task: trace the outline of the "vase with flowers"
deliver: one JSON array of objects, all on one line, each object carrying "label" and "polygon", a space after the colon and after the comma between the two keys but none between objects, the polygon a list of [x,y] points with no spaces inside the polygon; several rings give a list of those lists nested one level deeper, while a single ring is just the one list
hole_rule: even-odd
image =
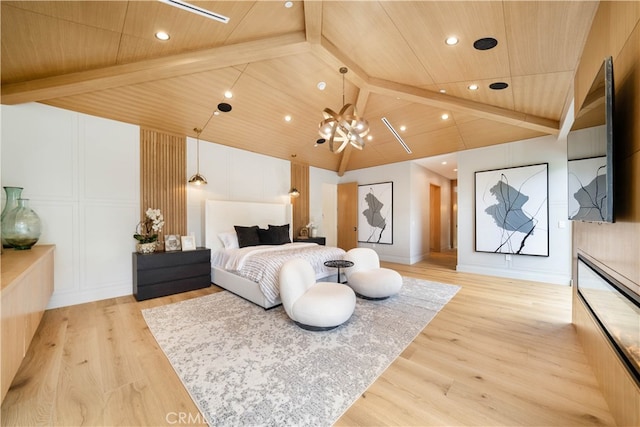
[{"label": "vase with flowers", "polygon": [[158,234],[162,229],[164,225],[164,220],[160,209],[154,209],[148,208],[145,213],[145,219],[138,224],[136,228],[136,232],[133,236],[138,242],[136,245],[136,251],[139,253],[154,253],[157,247]]}]

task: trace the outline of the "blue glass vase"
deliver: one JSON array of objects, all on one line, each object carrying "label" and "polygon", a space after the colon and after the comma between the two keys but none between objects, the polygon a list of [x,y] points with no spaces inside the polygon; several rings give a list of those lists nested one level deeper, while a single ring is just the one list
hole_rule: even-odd
[{"label": "blue glass vase", "polygon": [[41,233],[41,221],[39,217],[29,206],[29,199],[17,199],[18,206],[7,212],[3,220],[1,229],[2,237],[7,243],[11,247],[17,250],[27,250],[37,243]]}]

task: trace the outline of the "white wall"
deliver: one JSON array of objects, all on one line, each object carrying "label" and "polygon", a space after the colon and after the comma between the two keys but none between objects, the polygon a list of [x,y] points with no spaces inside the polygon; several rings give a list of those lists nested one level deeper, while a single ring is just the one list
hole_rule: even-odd
[{"label": "white wall", "polygon": [[[49,308],[132,294],[131,254],[136,248],[132,235],[139,218],[139,127],[34,103],[15,106],[2,106],[1,177],[3,186],[24,186],[23,197],[31,199],[31,206],[42,217],[43,231],[39,244],[55,243],[55,289]],[[546,137],[459,153],[458,210],[458,270],[566,284],[570,277],[570,228],[567,220],[566,141]],[[549,162],[550,196],[550,257],[513,256],[509,263],[503,255],[474,252],[473,205],[473,180],[475,171],[531,164]],[[442,187],[443,243],[448,241],[449,180],[410,162],[403,162],[379,167],[350,171],[340,178],[334,171],[310,168],[310,217],[320,226],[319,235],[325,235],[328,244],[335,244],[335,218],[331,218],[331,211],[337,214],[335,190],[338,183],[354,181],[363,184],[392,181],[394,185],[393,209],[394,244],[374,247],[383,260],[409,264],[419,261],[428,251],[428,188],[430,182]],[[281,203],[289,203],[290,165],[287,161],[207,142],[200,141],[200,170],[210,183],[204,187],[188,186],[188,230],[195,234],[198,246],[205,240],[202,223],[203,202],[206,198]],[[187,138],[187,177],[196,171],[196,140]]]},{"label": "white wall", "polygon": [[[512,143],[465,151],[458,153],[458,270],[468,272],[561,284],[569,284],[571,274],[571,227],[567,220],[567,169],[566,140],[548,136]],[[549,163],[549,257],[511,255],[511,260],[507,261],[504,254],[474,252],[474,172],[479,171],[529,165],[539,163]]]},{"label": "white wall", "polygon": [[439,175],[410,161],[346,172],[339,182],[356,182],[360,185],[393,181],[393,245],[379,244],[359,243],[359,247],[370,247],[376,250],[381,260],[406,264],[413,264],[423,259],[429,252],[429,184],[439,185],[442,189],[441,210],[441,240],[444,244],[449,240],[450,181]]},{"label": "white wall", "polygon": [[49,308],[69,305],[132,294],[132,253],[135,249],[135,241],[132,237],[139,219],[139,127],[38,104],[32,103],[14,106],[2,106],[2,185],[24,187],[22,197],[31,199],[30,205],[42,219],[42,236],[37,244],[56,244],[54,290]]},{"label": "white wall", "polygon": [[[290,162],[284,160],[200,140],[200,173],[206,177],[208,184],[204,186],[187,185],[187,225],[188,233],[195,233],[197,246],[202,246],[205,240],[204,217],[204,203],[205,199],[277,203],[291,203],[288,194],[290,187]],[[196,139],[187,138],[187,178],[196,173],[197,154],[196,149]]]},{"label": "white wall", "polygon": [[411,179],[412,185],[415,189],[416,197],[411,198],[411,228],[412,232],[411,249],[411,263],[417,262],[425,258],[430,253],[430,239],[431,235],[430,226],[430,185],[439,186],[441,191],[440,210],[441,225],[440,228],[440,251],[449,249],[450,236],[451,210],[451,182],[450,180],[415,163],[411,163]]},{"label": "white wall", "polygon": [[411,242],[412,234],[410,212],[411,201],[414,196],[419,195],[419,191],[411,186],[410,162],[402,162],[382,166],[362,169],[346,172],[341,178],[340,183],[356,182],[360,185],[387,182],[393,182],[393,219],[392,223],[393,233],[393,244],[381,244],[357,243],[361,247],[369,247],[375,249],[381,260],[409,264],[411,263]]},{"label": "white wall", "polygon": [[[48,308],[64,306],[132,294],[132,254],[135,250],[135,241],[132,236],[139,220],[140,194],[139,127],[33,103],[15,106],[2,106],[2,186],[24,186],[23,197],[31,199],[31,207],[41,216],[44,231],[38,244],[56,244],[54,292]],[[278,203],[289,203],[290,165],[287,161],[207,142],[200,141],[200,171],[208,180],[208,185],[203,187],[188,186],[188,231],[195,233],[198,246],[204,241],[203,208],[205,199],[256,201]],[[196,139],[187,138],[187,176],[196,171]]]},{"label": "white wall", "polygon": [[329,246],[337,246],[337,185],[341,179],[336,172],[318,168],[309,167],[309,209],[310,219],[317,227],[318,236],[322,236],[326,238],[326,244]]}]

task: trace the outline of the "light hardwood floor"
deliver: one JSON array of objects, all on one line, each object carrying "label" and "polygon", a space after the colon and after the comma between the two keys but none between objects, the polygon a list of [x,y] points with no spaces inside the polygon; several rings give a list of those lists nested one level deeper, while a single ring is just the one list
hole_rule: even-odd
[{"label": "light hardwood floor", "polygon": [[[389,368],[338,421],[336,425],[401,425],[556,426],[615,425],[571,324],[571,290],[567,287],[454,272],[455,254],[444,253],[412,266],[385,263],[405,275],[462,286],[458,293]],[[196,407],[148,330],[139,310],[219,291],[216,286],[203,290],[140,302],[129,296],[47,311],[37,334],[2,406],[2,425],[175,425],[198,424],[202,420]]]}]

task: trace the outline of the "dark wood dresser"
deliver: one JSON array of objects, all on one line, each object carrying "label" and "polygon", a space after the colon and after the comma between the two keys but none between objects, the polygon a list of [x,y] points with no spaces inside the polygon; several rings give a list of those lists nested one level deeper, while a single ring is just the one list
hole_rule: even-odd
[{"label": "dark wood dresser", "polygon": [[197,248],[197,250],[169,252],[159,252],[148,254],[133,253],[133,295],[139,301],[207,287],[211,285],[211,279],[210,248]]}]

